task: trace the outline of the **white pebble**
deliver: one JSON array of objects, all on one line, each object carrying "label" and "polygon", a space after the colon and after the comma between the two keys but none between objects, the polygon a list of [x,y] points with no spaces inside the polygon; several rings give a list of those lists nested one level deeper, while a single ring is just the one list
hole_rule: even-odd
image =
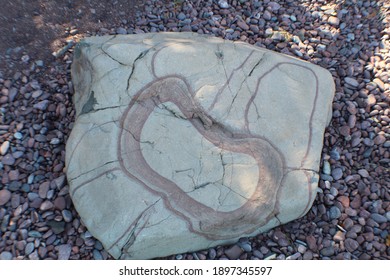
[{"label": "white pebble", "polygon": [[229,8],[229,5],[226,0],[219,0],[218,3],[221,9],[222,8],[226,8],[224,9]]},{"label": "white pebble", "polygon": [[52,138],[50,142],[50,144],[54,145],[58,145],[60,142],[61,141],[57,138]]},{"label": "white pebble", "polygon": [[22,139],[23,135],[19,132],[16,132],[14,135],[15,138],[19,140]]}]

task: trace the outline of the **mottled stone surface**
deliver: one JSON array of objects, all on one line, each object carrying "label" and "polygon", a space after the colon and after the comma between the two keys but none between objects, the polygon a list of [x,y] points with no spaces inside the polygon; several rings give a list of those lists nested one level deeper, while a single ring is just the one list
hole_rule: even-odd
[{"label": "mottled stone surface", "polygon": [[66,163],[71,195],[75,206],[88,229],[115,258],[151,258],[201,249],[235,241],[242,236],[254,235],[302,216],[308,211],[315,197],[318,185],[318,172],[324,129],[330,120],[334,86],[332,78],[328,71],[306,62],[243,43],[234,43],[190,33],[160,33],[150,34],[86,38],[76,47],[72,69],[72,77],[75,88],[74,102],[76,109],[76,120],[70,137],[67,142]]}]

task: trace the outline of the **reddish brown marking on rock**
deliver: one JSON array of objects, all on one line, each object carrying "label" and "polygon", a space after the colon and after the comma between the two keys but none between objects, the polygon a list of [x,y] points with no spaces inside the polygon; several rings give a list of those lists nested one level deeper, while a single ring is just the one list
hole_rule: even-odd
[{"label": "reddish brown marking on rock", "polygon": [[254,100],[257,96],[259,92],[260,84],[262,79],[269,74],[274,70],[281,65],[287,64],[288,65],[293,65],[304,68],[309,71],[314,75],[316,83],[315,95],[314,97],[313,106],[310,117],[309,122],[309,128],[308,143],[306,151],[304,156],[301,162],[301,167],[303,167],[310,151],[311,144],[312,140],[312,133],[313,129],[312,126],[312,122],[315,110],[316,110],[317,101],[319,92],[319,86],[318,77],[314,71],[310,68],[306,66],[297,64],[298,63],[286,62],[282,62],[274,65],[271,69],[261,76],[258,79],[256,87],[254,93],[247,104],[245,111],[245,126],[247,131],[249,131],[249,118],[248,120],[249,113],[249,109]]},{"label": "reddish brown marking on rock", "polygon": [[[118,158],[122,171],[131,178],[139,182],[151,192],[162,197],[167,208],[189,223],[190,230],[211,239],[232,238],[242,234],[250,233],[266,223],[272,218],[279,186],[283,177],[284,164],[283,157],[268,141],[261,137],[253,135],[244,131],[239,134],[230,132],[206,113],[196,101],[189,85],[185,80],[176,75],[157,79],[138,92],[123,115],[120,124],[121,131],[118,140]],[[225,212],[217,211],[192,198],[173,182],[159,174],[151,168],[142,155],[140,143],[140,136],[144,125],[156,106],[166,102],[173,102],[188,120],[204,138],[224,150],[246,154],[254,158],[257,162],[259,170],[259,180],[255,191],[246,203],[236,210]],[[207,128],[203,126],[206,119],[212,125]],[[226,227],[231,228],[233,233],[226,234]],[[263,201],[259,201],[259,197],[268,197]]]},{"label": "reddish brown marking on rock", "polygon": [[233,70],[227,79],[225,83],[218,92],[215,97],[211,105],[209,106],[208,111],[210,111],[214,109],[215,105],[219,99],[224,90],[229,84],[236,71],[237,71],[243,68],[243,67],[247,62],[254,52],[254,50],[253,49],[250,53],[242,63],[237,67],[233,69]]},{"label": "reddish brown marking on rock", "polygon": [[169,46],[170,45],[167,45],[162,47],[154,53],[152,57],[152,62],[151,67],[152,73],[155,78],[158,78],[155,70],[155,61],[156,57],[160,51]]}]

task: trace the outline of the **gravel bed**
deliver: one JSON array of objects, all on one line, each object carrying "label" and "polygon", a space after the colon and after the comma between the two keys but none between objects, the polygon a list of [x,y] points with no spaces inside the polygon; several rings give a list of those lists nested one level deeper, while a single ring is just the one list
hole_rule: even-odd
[{"label": "gravel bed", "polygon": [[[77,2],[84,4],[75,8],[75,14],[89,14],[67,27],[52,23],[63,39],[50,56],[39,53],[31,44],[21,45],[10,44],[0,55],[0,259],[111,259],[100,242],[94,239],[84,226],[72,204],[64,171],[65,144],[73,125],[74,117],[70,71],[74,43],[82,37],[91,35],[124,34],[169,31],[209,34],[231,40],[243,41],[303,59],[326,68],[332,73],[336,86],[336,93],[333,104],[333,118],[325,133],[321,165],[320,191],[311,210],[304,217],[252,238],[242,238],[238,243],[206,250],[167,257],[175,259],[390,259],[390,36],[390,1],[365,1],[357,0],[335,1],[316,0],[248,1],[241,0],[193,1],[144,1],[143,5],[135,6],[131,14],[115,7],[125,2],[109,1],[110,17],[103,17],[104,6],[98,0]],[[34,19],[45,18],[43,11],[34,13]],[[96,25],[87,25],[97,18],[93,15],[100,15]],[[41,48],[51,49],[47,44]],[[74,0],[66,1],[75,4]]]}]

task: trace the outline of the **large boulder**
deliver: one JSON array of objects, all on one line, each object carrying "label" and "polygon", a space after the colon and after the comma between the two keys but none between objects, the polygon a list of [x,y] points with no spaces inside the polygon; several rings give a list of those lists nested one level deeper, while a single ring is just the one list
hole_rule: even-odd
[{"label": "large boulder", "polygon": [[302,216],[310,209],[318,188],[320,158],[324,131],[331,118],[331,105],[334,93],[334,83],[328,71],[310,63],[243,43],[235,43],[216,38],[189,33],[150,34],[85,38],[75,49],[72,76],[75,89],[74,102],[77,116],[66,149],[67,176],[74,204],[87,228],[114,258],[145,259],[192,251],[237,241],[241,236],[252,236]]}]

